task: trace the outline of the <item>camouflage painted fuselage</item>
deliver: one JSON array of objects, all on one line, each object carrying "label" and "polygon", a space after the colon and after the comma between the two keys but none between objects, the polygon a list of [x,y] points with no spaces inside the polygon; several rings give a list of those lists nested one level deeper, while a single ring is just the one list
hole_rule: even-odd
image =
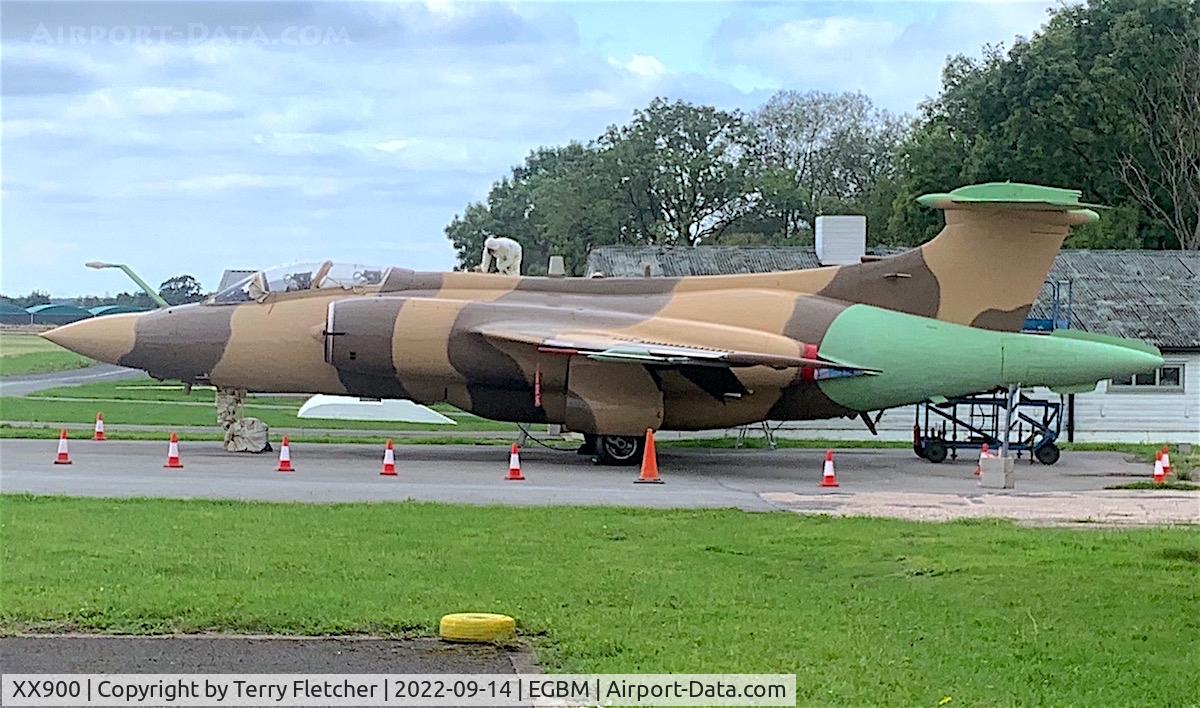
[{"label": "camouflage painted fuselage", "polygon": [[[1155,367],[1162,361],[1152,349],[1114,342],[1012,334],[1019,328],[1070,226],[1090,218],[1080,210],[981,210],[947,207],[947,228],[932,242],[897,257],[857,265],[768,274],[650,279],[561,279],[391,269],[381,284],[352,291],[337,289],[268,294],[261,302],[180,306],[142,315],[114,316],[70,325],[48,334],[51,339],[95,358],[146,370],[153,376],[263,392],[324,393],[448,403],[485,417],[509,421],[562,423],[579,432],[634,436],[648,428],[693,430],[734,426],[758,421],[836,417],[909,403],[937,395],[961,395],[1008,383],[1067,385]],[[692,352],[645,363],[586,354],[620,347]]]}]

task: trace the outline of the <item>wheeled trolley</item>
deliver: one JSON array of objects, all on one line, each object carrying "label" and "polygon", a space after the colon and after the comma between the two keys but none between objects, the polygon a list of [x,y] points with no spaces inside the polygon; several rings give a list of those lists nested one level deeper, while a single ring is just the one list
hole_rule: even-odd
[{"label": "wheeled trolley", "polygon": [[[1047,400],[1032,398],[1020,393],[1014,398],[1012,416],[1007,416],[1010,394],[1005,389],[951,399],[936,403],[927,401],[917,405],[913,444],[916,455],[936,464],[948,458],[957,459],[959,450],[979,451],[986,442],[992,452],[999,452],[1007,437],[1008,449],[1019,457],[1029,452],[1031,464],[1034,460],[1050,466],[1059,460],[1061,452],[1056,442],[1061,433],[1063,404],[1061,399]],[[1010,421],[1008,429],[1004,431],[1006,419]]]}]

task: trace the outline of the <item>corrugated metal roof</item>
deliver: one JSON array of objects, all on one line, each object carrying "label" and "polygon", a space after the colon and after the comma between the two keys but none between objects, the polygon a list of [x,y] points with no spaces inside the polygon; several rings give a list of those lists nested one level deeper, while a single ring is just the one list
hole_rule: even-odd
[{"label": "corrugated metal roof", "polygon": [[[756,273],[815,268],[821,265],[812,246],[786,247],[742,246],[702,246],[694,248],[674,248],[663,246],[609,246],[596,247],[589,254],[586,267],[587,274],[600,272],[613,277],[644,277],[646,265],[650,267],[652,277],[675,277],[740,273]],[[867,249],[870,255],[889,256],[907,249],[876,247]]]},{"label": "corrugated metal roof", "polygon": [[587,274],[600,272],[608,276],[621,277],[643,276],[648,265],[652,277],[674,277],[736,273],[753,273],[814,268],[820,265],[813,248],[793,248],[706,246],[694,248],[684,248],[625,246],[605,246],[590,251],[587,263]]},{"label": "corrugated metal roof", "polygon": [[[1060,252],[1047,279],[1070,282],[1072,302],[1072,326],[1087,331],[1146,340],[1166,349],[1200,349],[1200,252],[1162,251],[1067,250]],[[1045,305],[1040,299],[1034,311],[1044,310]]]},{"label": "corrugated metal roof", "polygon": [[[1200,253],[1175,251],[1064,250],[1058,255],[1047,280],[1070,282],[1072,305],[1072,328],[1148,341],[1166,349],[1200,349]],[[605,246],[592,250],[587,261],[587,273],[600,272],[613,277],[641,277],[648,264],[652,276],[678,276],[765,272],[819,267],[813,247],[760,247],[702,246],[694,248],[672,248],[648,246]],[[1030,316],[1049,318],[1053,305],[1052,289],[1045,286]],[[883,255],[897,252],[889,248]]]}]

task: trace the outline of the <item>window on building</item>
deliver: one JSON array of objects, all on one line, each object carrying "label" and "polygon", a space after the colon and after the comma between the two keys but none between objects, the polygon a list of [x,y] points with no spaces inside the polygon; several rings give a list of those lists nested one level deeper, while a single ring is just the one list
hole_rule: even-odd
[{"label": "window on building", "polygon": [[1155,371],[1129,376],[1112,379],[1109,385],[1109,390],[1114,391],[1178,392],[1184,392],[1184,365],[1180,363],[1166,364]]}]

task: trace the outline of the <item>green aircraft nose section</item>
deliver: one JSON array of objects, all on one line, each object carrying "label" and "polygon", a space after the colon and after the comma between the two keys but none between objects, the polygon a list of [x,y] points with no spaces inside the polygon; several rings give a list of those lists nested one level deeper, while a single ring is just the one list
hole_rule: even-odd
[{"label": "green aircraft nose section", "polygon": [[1094,383],[1103,379],[1152,370],[1163,364],[1159,350],[1143,343],[1103,336],[1073,333],[1048,336],[994,332],[857,304],[847,309],[833,321],[819,347],[820,356],[839,363],[878,370],[879,375],[824,379],[817,384],[831,400],[854,410],[877,410],[916,402],[934,396],[960,396],[1010,384],[1057,387]]},{"label": "green aircraft nose section", "polygon": [[1058,332],[1051,336],[1037,335],[1007,335],[1003,343],[1004,357],[1003,377],[1008,381],[1062,387],[1084,384],[1093,384],[1099,380],[1154,370],[1163,364],[1161,353],[1155,348],[1140,342],[1084,333]]}]

